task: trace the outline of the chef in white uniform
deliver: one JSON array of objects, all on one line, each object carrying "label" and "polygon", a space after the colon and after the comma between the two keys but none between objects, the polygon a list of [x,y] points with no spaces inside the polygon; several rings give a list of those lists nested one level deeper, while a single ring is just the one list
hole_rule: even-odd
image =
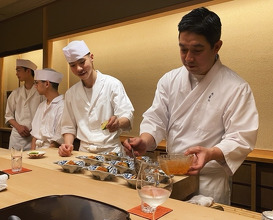
[{"label": "chef in white uniform", "polygon": [[221,37],[221,22],[219,16],[205,8],[198,8],[183,17],[179,25],[179,43],[181,58],[184,65],[165,74],[159,81],[152,106],[144,114],[140,129],[140,137],[134,138],[125,141],[124,145],[128,154],[132,148],[136,151],[136,155],[143,154],[148,150],[154,150],[159,142],[165,138],[167,142],[167,152],[178,154],[195,154],[195,161],[188,173],[193,175],[199,174],[200,185],[198,194],[208,197],[212,197],[214,201],[224,204],[230,204],[230,178],[240,166],[248,154],[255,146],[258,127],[258,114],[252,92],[248,83],[227,67],[222,64],[219,58],[218,52],[222,45]]},{"label": "chef in white uniform", "polygon": [[[93,61],[94,57],[87,46],[84,41],[72,41],[67,46],[62,49],[72,72],[81,79],[78,83],[72,86],[65,94],[65,105],[62,120],[62,133],[64,137],[65,144],[62,144],[59,148],[59,154],[62,156],[70,156],[73,149],[73,141],[76,136],[80,141],[80,151],[90,152],[113,151],[118,153],[123,149],[119,137],[123,131],[128,131],[131,129],[134,109],[129,99],[121,82],[117,79],[111,76],[103,74],[94,68]],[[103,130],[100,125],[107,120],[106,128]]]},{"label": "chef in white uniform", "polygon": [[39,95],[34,85],[34,71],[37,67],[32,61],[23,59],[16,59],[16,74],[20,82],[24,82],[24,85],[21,86],[13,91],[8,98],[7,103],[5,117],[5,122],[9,124],[12,128],[9,144],[9,148],[13,147],[19,149],[23,146],[23,150],[29,150],[31,147],[31,142],[32,138],[30,134],[31,128],[32,130],[31,124],[37,108],[40,103],[45,99],[43,95]]},{"label": "chef in white uniform", "polygon": [[45,68],[41,70],[35,70],[35,82],[36,88],[40,95],[44,95],[47,99],[39,105],[36,112],[32,122],[32,128],[31,135],[33,136],[32,143],[32,149],[46,148],[51,147],[58,147],[64,142],[61,133],[61,119],[63,111],[64,105],[64,96],[59,94],[58,87],[62,80],[63,76],[64,75],[52,69]]}]

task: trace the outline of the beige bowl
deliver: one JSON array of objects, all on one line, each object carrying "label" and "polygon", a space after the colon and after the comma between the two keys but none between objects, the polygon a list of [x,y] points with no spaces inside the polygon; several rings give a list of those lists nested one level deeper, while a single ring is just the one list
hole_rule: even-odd
[{"label": "beige bowl", "polygon": [[187,173],[192,163],[193,159],[193,155],[190,155],[186,156],[182,154],[170,154],[168,155],[162,155],[158,156],[158,160],[160,167],[167,175],[172,175],[170,174],[177,175],[182,175]]}]

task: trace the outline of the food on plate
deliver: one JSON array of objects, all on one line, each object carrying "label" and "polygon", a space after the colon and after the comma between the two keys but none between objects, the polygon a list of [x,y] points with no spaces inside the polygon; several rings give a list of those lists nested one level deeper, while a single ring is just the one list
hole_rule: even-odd
[{"label": "food on plate", "polygon": [[131,175],[129,179],[136,179],[138,177],[136,175],[132,175],[132,177]]},{"label": "food on plate", "polygon": [[101,129],[104,130],[105,130],[108,123],[108,120],[107,120],[102,123],[101,124]]},{"label": "food on plate", "polygon": [[37,151],[31,151],[33,152],[29,152],[29,154],[33,155],[38,154],[40,153]]},{"label": "food on plate", "polygon": [[87,157],[91,159],[96,159],[96,156],[92,155],[91,155]]},{"label": "food on plate", "polygon": [[155,173],[159,173],[159,170],[157,169],[153,169],[152,172]]},{"label": "food on plate", "polygon": [[97,166],[96,170],[99,170],[104,172],[108,172],[108,169],[105,167],[101,166]]},{"label": "food on plate", "polygon": [[45,152],[44,151],[40,151],[34,150],[35,151],[31,151],[27,153],[30,158],[40,158],[44,156]]},{"label": "food on plate", "polygon": [[107,160],[118,160],[120,157],[121,153],[111,152],[113,151],[109,152],[103,152],[99,153],[99,155],[103,155],[103,157]]},{"label": "food on plate", "polygon": [[120,161],[121,162],[119,162],[115,165],[123,166],[124,167],[128,167],[128,163]]},{"label": "food on plate", "polygon": [[147,156],[137,156],[137,158],[136,156],[137,160],[146,162],[150,161],[150,158]]},{"label": "food on plate", "polygon": [[110,152],[108,153],[109,155],[118,156],[118,153],[114,152]]},{"label": "food on plate", "polygon": [[116,156],[119,155],[115,152],[109,152],[108,154]]},{"label": "food on plate", "polygon": [[70,160],[65,163],[68,165],[77,165],[74,161]]}]

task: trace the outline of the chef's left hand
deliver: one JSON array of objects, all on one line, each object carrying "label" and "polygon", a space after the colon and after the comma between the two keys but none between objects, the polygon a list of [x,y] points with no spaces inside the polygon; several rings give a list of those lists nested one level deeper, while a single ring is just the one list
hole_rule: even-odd
[{"label": "chef's left hand", "polygon": [[187,150],[185,153],[185,155],[194,154],[194,159],[192,165],[189,170],[188,173],[190,175],[195,175],[199,173],[200,171],[210,159],[209,158],[209,148],[207,148],[200,146],[196,146],[188,149]]},{"label": "chef's left hand", "polygon": [[194,147],[190,147],[190,148],[186,150],[185,155],[194,154],[194,159],[193,163],[188,172],[188,174],[193,175],[195,175],[199,173],[202,168],[206,165],[206,163],[212,160],[215,160],[221,162],[222,164],[225,160],[224,156],[221,150],[217,147],[212,147],[208,148],[201,146],[196,146]]},{"label": "chef's left hand", "polygon": [[106,127],[109,131],[110,132],[114,132],[118,130],[120,126],[119,121],[117,117],[118,116],[111,116],[109,120],[108,119],[108,123]]}]

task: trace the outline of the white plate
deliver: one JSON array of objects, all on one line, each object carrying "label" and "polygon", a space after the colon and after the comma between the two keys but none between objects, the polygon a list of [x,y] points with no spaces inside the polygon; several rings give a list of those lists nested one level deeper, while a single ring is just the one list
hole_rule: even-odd
[{"label": "white plate", "polygon": [[30,151],[27,153],[29,157],[35,159],[43,157],[45,153],[46,152],[42,151],[32,150],[34,151]]}]

